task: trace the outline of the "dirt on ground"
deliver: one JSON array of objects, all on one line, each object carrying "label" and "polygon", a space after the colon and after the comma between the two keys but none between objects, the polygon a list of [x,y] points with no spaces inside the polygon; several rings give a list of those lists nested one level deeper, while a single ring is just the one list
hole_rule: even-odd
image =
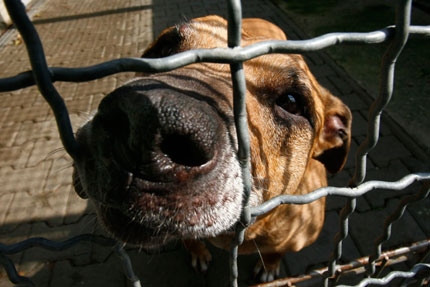
[{"label": "dirt on ground", "polygon": [[[430,155],[430,43],[429,39],[410,38],[396,64],[395,83],[393,97],[385,111]],[[273,0],[276,4],[284,10],[311,38],[331,32],[367,32],[381,29],[394,24],[395,14],[395,2],[386,0],[366,0],[362,1],[346,0],[328,0],[324,1],[314,0],[303,1],[299,0]],[[388,45],[384,44],[366,45],[337,46],[329,48],[325,51],[373,97],[378,96],[381,60]],[[419,0],[412,10],[411,25],[430,25],[430,16],[429,11]]]}]

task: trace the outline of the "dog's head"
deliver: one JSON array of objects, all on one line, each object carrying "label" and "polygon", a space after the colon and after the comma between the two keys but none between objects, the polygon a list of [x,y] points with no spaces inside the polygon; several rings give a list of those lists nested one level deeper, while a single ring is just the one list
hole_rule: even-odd
[{"label": "dog's head", "polygon": [[[236,223],[241,213],[243,185],[239,163],[236,154],[238,147],[234,122],[232,87],[228,65],[202,63],[191,65],[171,72],[140,77],[117,89],[103,99],[94,118],[77,131],[77,140],[83,148],[84,157],[74,164],[74,183],[76,191],[83,197],[88,197],[94,201],[100,217],[109,231],[122,241],[148,247],[160,244],[172,238],[190,238],[213,237],[227,230]],[[276,54],[259,57],[245,63],[248,120],[251,139],[251,162],[254,185],[250,201],[254,206],[276,195],[288,193],[295,194],[310,160],[318,159],[331,172],[337,172],[344,163],[349,147],[351,114],[347,107],[318,84],[301,56]],[[142,56],[156,58],[192,49],[203,48],[227,47],[227,25],[224,19],[214,16],[208,16],[165,30]],[[286,39],[281,29],[265,21],[252,19],[244,21],[243,45],[270,39]]]}]

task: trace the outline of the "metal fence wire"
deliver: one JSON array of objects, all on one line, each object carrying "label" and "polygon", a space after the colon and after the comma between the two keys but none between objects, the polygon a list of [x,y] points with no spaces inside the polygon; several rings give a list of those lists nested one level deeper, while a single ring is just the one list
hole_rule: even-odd
[{"label": "metal fence wire", "polygon": [[[415,285],[428,284],[430,264],[418,263],[409,271],[394,271],[382,278],[378,278],[377,267],[388,263],[386,258],[397,257],[407,253],[429,248],[430,241],[426,240],[409,246],[382,253],[382,244],[390,238],[392,223],[401,217],[408,204],[426,198],[430,191],[430,173],[420,173],[410,174],[395,182],[375,181],[365,182],[367,154],[378,142],[381,112],[390,100],[393,92],[394,73],[395,63],[409,36],[430,38],[430,26],[410,26],[411,8],[411,0],[399,0],[397,4],[395,25],[376,31],[364,33],[331,33],[308,40],[268,41],[241,47],[241,25],[242,19],[241,2],[237,0],[228,0],[228,48],[219,48],[211,50],[193,50],[160,59],[122,58],[82,68],[68,68],[48,67],[42,45],[36,30],[26,13],[24,5],[19,0],[4,0],[9,13],[24,41],[29,55],[32,70],[7,78],[0,79],[0,92],[17,90],[36,84],[54,112],[61,140],[68,154],[75,160],[79,160],[80,150],[73,133],[66,105],[53,85],[54,81],[80,82],[93,80],[122,72],[143,72],[147,73],[168,71],[197,62],[230,63],[234,94],[234,114],[239,146],[238,156],[241,166],[244,185],[245,202],[230,255],[230,286],[237,286],[238,272],[237,263],[238,247],[243,240],[244,233],[252,218],[268,212],[281,204],[306,204],[326,196],[340,196],[348,198],[347,204],[340,213],[339,230],[334,239],[334,251],[329,259],[326,267],[298,277],[278,280],[260,286],[290,286],[295,283],[316,277],[324,278],[324,286],[336,285],[336,280],[344,271],[360,267],[369,275],[356,286],[387,285],[395,278],[414,278]],[[245,103],[246,82],[242,65],[244,61],[266,54],[275,53],[303,53],[320,50],[331,46],[343,44],[374,44],[384,42],[390,43],[382,60],[379,95],[370,107],[367,136],[358,149],[355,156],[355,175],[350,179],[349,186],[340,188],[330,187],[321,188],[305,195],[284,195],[276,197],[255,208],[248,207],[247,201],[251,188],[251,179],[249,163],[250,149]],[[422,188],[418,193],[405,197],[398,205],[393,214],[386,219],[383,232],[375,242],[374,253],[345,265],[338,264],[342,254],[342,242],[348,235],[348,219],[355,209],[357,197],[375,189],[401,190],[418,181],[422,183]],[[13,263],[7,256],[36,246],[51,250],[63,250],[69,248],[82,241],[91,241],[104,246],[115,247],[116,252],[122,260],[127,277],[133,282],[134,286],[141,286],[140,282],[133,272],[130,260],[120,244],[111,239],[99,236],[84,234],[62,242],[56,242],[41,238],[33,238],[11,245],[0,244],[0,262],[6,270],[10,281],[20,286],[34,286],[30,279],[19,275]]]}]

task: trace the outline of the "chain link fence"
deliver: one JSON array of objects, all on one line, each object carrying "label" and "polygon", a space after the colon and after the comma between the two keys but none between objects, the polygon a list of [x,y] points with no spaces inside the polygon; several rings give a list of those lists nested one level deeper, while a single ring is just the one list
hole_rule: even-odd
[{"label": "chain link fence", "polygon": [[[375,181],[365,182],[367,155],[378,143],[381,112],[391,99],[393,88],[395,63],[409,37],[430,37],[430,26],[410,26],[411,8],[411,0],[398,0],[395,25],[376,31],[364,33],[331,33],[308,40],[270,41],[261,42],[241,48],[241,33],[242,11],[241,2],[236,0],[228,0],[228,48],[220,48],[209,50],[193,50],[160,59],[122,58],[87,67],[75,68],[48,67],[42,44],[34,27],[28,17],[22,3],[17,0],[4,0],[12,20],[21,34],[29,54],[32,70],[7,78],[0,79],[0,92],[12,91],[37,84],[41,93],[52,109],[56,120],[61,140],[67,152],[77,162],[80,156],[80,148],[74,136],[66,106],[62,98],[53,85],[56,81],[81,82],[94,80],[121,72],[143,72],[147,73],[168,71],[194,63],[201,62],[224,63],[230,64],[234,96],[234,113],[239,145],[238,157],[241,164],[245,199],[249,197],[251,189],[251,178],[249,162],[250,148],[245,104],[246,84],[242,64],[246,61],[265,54],[276,53],[304,53],[320,50],[334,45],[349,44],[371,44],[390,42],[382,61],[379,95],[370,107],[367,136],[358,149],[355,156],[355,172],[347,187],[338,188],[330,187],[321,188],[305,195],[284,195],[276,197],[255,208],[251,208],[245,203],[240,221],[236,226],[236,234],[230,254],[230,286],[238,286],[238,269],[237,265],[238,247],[243,240],[244,233],[252,218],[267,213],[281,204],[305,204],[327,196],[339,196],[349,198],[341,213],[339,224],[339,232],[334,239],[334,251],[325,267],[295,278],[286,278],[263,284],[257,286],[291,286],[295,283],[324,278],[324,286],[334,286],[340,276],[349,272],[366,273],[368,277],[355,286],[388,285],[394,278],[403,278],[405,286],[411,282],[417,286],[428,284],[430,265],[423,263],[425,255],[410,271],[394,271],[379,279],[379,271],[410,253],[429,250],[430,240],[426,240],[394,250],[382,252],[382,245],[391,237],[391,225],[402,216],[408,204],[428,197],[430,190],[430,173],[421,173],[409,174],[395,182]],[[347,264],[339,264],[342,253],[342,243],[348,235],[348,219],[355,209],[357,198],[374,189],[399,190],[404,189],[415,182],[421,182],[422,186],[419,192],[405,197],[398,205],[394,212],[385,220],[385,226],[375,243],[373,253]],[[10,281],[20,286],[34,286],[30,279],[19,275],[14,264],[8,256],[36,246],[50,250],[63,250],[69,248],[82,241],[90,241],[103,246],[114,247],[123,264],[125,273],[135,287],[142,285],[134,273],[131,262],[122,245],[111,239],[94,235],[84,234],[62,242],[56,242],[43,238],[31,238],[13,245],[0,244],[0,263],[6,270]]]}]

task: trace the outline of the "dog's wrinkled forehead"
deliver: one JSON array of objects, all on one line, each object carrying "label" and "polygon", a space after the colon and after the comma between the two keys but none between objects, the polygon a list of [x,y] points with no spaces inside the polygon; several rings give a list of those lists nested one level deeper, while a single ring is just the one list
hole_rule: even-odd
[{"label": "dog's wrinkled forehead", "polygon": [[[245,67],[248,71],[247,76],[247,80],[252,85],[264,88],[266,86],[283,88],[288,84],[305,87],[309,90],[314,90],[320,95],[319,86],[311,75],[308,67],[302,56],[296,54],[272,55],[261,56],[245,62]],[[221,17],[215,16],[210,16],[203,19],[199,18],[187,23],[180,24],[173,28],[172,33],[176,34],[180,43],[180,51],[195,49],[200,49],[223,48],[227,47],[228,36],[227,21]],[[259,33],[258,36],[253,35],[248,31],[244,30],[242,37],[242,46],[247,46],[259,42],[267,40],[274,40],[269,30],[267,35],[263,32]],[[256,72],[259,69],[264,69],[265,73]],[[288,78],[288,83],[284,82]]]},{"label": "dog's wrinkled forehead", "polygon": [[[244,67],[247,85],[248,95],[258,97],[261,103],[270,103],[279,96],[285,94],[291,94],[300,95],[306,103],[312,125],[317,132],[322,128],[324,120],[324,103],[326,99],[321,87],[315,78],[301,55],[295,54],[267,54],[244,62]],[[197,18],[185,23],[166,29],[145,52],[143,57],[150,58],[164,57],[189,50],[196,49],[226,48],[228,39],[228,24],[226,20],[218,16],[208,16],[201,18]],[[248,46],[258,42],[275,39],[280,40],[286,40],[286,36],[280,28],[266,21],[262,28],[254,23],[255,19],[244,19],[241,46]],[[199,63],[187,66],[196,69],[201,69],[217,78],[230,79],[229,64]]]},{"label": "dog's wrinkled forehead", "polygon": [[185,45],[189,48],[204,48],[227,47],[227,24],[225,20],[221,18],[217,17],[206,19],[206,21],[202,21],[196,20],[176,26],[176,28],[183,40]]},{"label": "dog's wrinkled forehead", "polygon": [[[302,56],[297,54],[288,54],[279,55],[267,54],[245,62],[249,69],[265,69],[265,73],[259,73],[251,70],[247,78],[249,79],[254,75],[259,77],[264,76],[273,80],[284,81],[287,77],[290,81],[294,81],[298,85],[304,86],[309,90],[314,90],[320,94],[320,87],[315,80]],[[210,16],[203,19],[199,18],[187,23],[182,24],[175,27],[175,31],[180,39],[181,50],[200,49],[223,48],[227,47],[228,35],[227,21],[221,17],[215,16]],[[267,30],[259,31],[257,36],[255,31],[242,30],[242,46],[246,46],[263,41],[276,39],[280,35],[272,35],[273,31]],[[270,83],[271,87],[277,86],[278,87],[285,86],[284,82],[279,83]],[[265,86],[260,82],[256,82],[257,86]]]},{"label": "dog's wrinkled forehead", "polygon": [[[228,25],[226,20],[218,16],[213,15],[201,18],[194,19],[189,22],[182,23],[163,31],[152,45],[144,52],[144,57],[149,58],[154,58],[163,57],[189,50],[198,49],[226,48],[228,39]],[[274,87],[281,87],[286,85],[285,80],[293,80],[302,86],[306,86],[309,90],[313,89],[319,93],[319,85],[313,82],[317,82],[310,74],[308,66],[300,55],[291,54],[277,55],[270,54],[261,56],[245,62],[246,68],[249,72],[247,74],[247,79],[251,85],[261,87],[267,86]],[[282,40],[287,39],[281,30],[272,24],[269,29],[255,30],[249,31],[249,28],[242,31],[242,39],[241,46],[247,46],[262,41],[275,39]],[[207,62],[205,66],[212,70],[228,72],[228,65],[210,64]],[[264,69],[265,73],[258,72],[259,69]]]}]

